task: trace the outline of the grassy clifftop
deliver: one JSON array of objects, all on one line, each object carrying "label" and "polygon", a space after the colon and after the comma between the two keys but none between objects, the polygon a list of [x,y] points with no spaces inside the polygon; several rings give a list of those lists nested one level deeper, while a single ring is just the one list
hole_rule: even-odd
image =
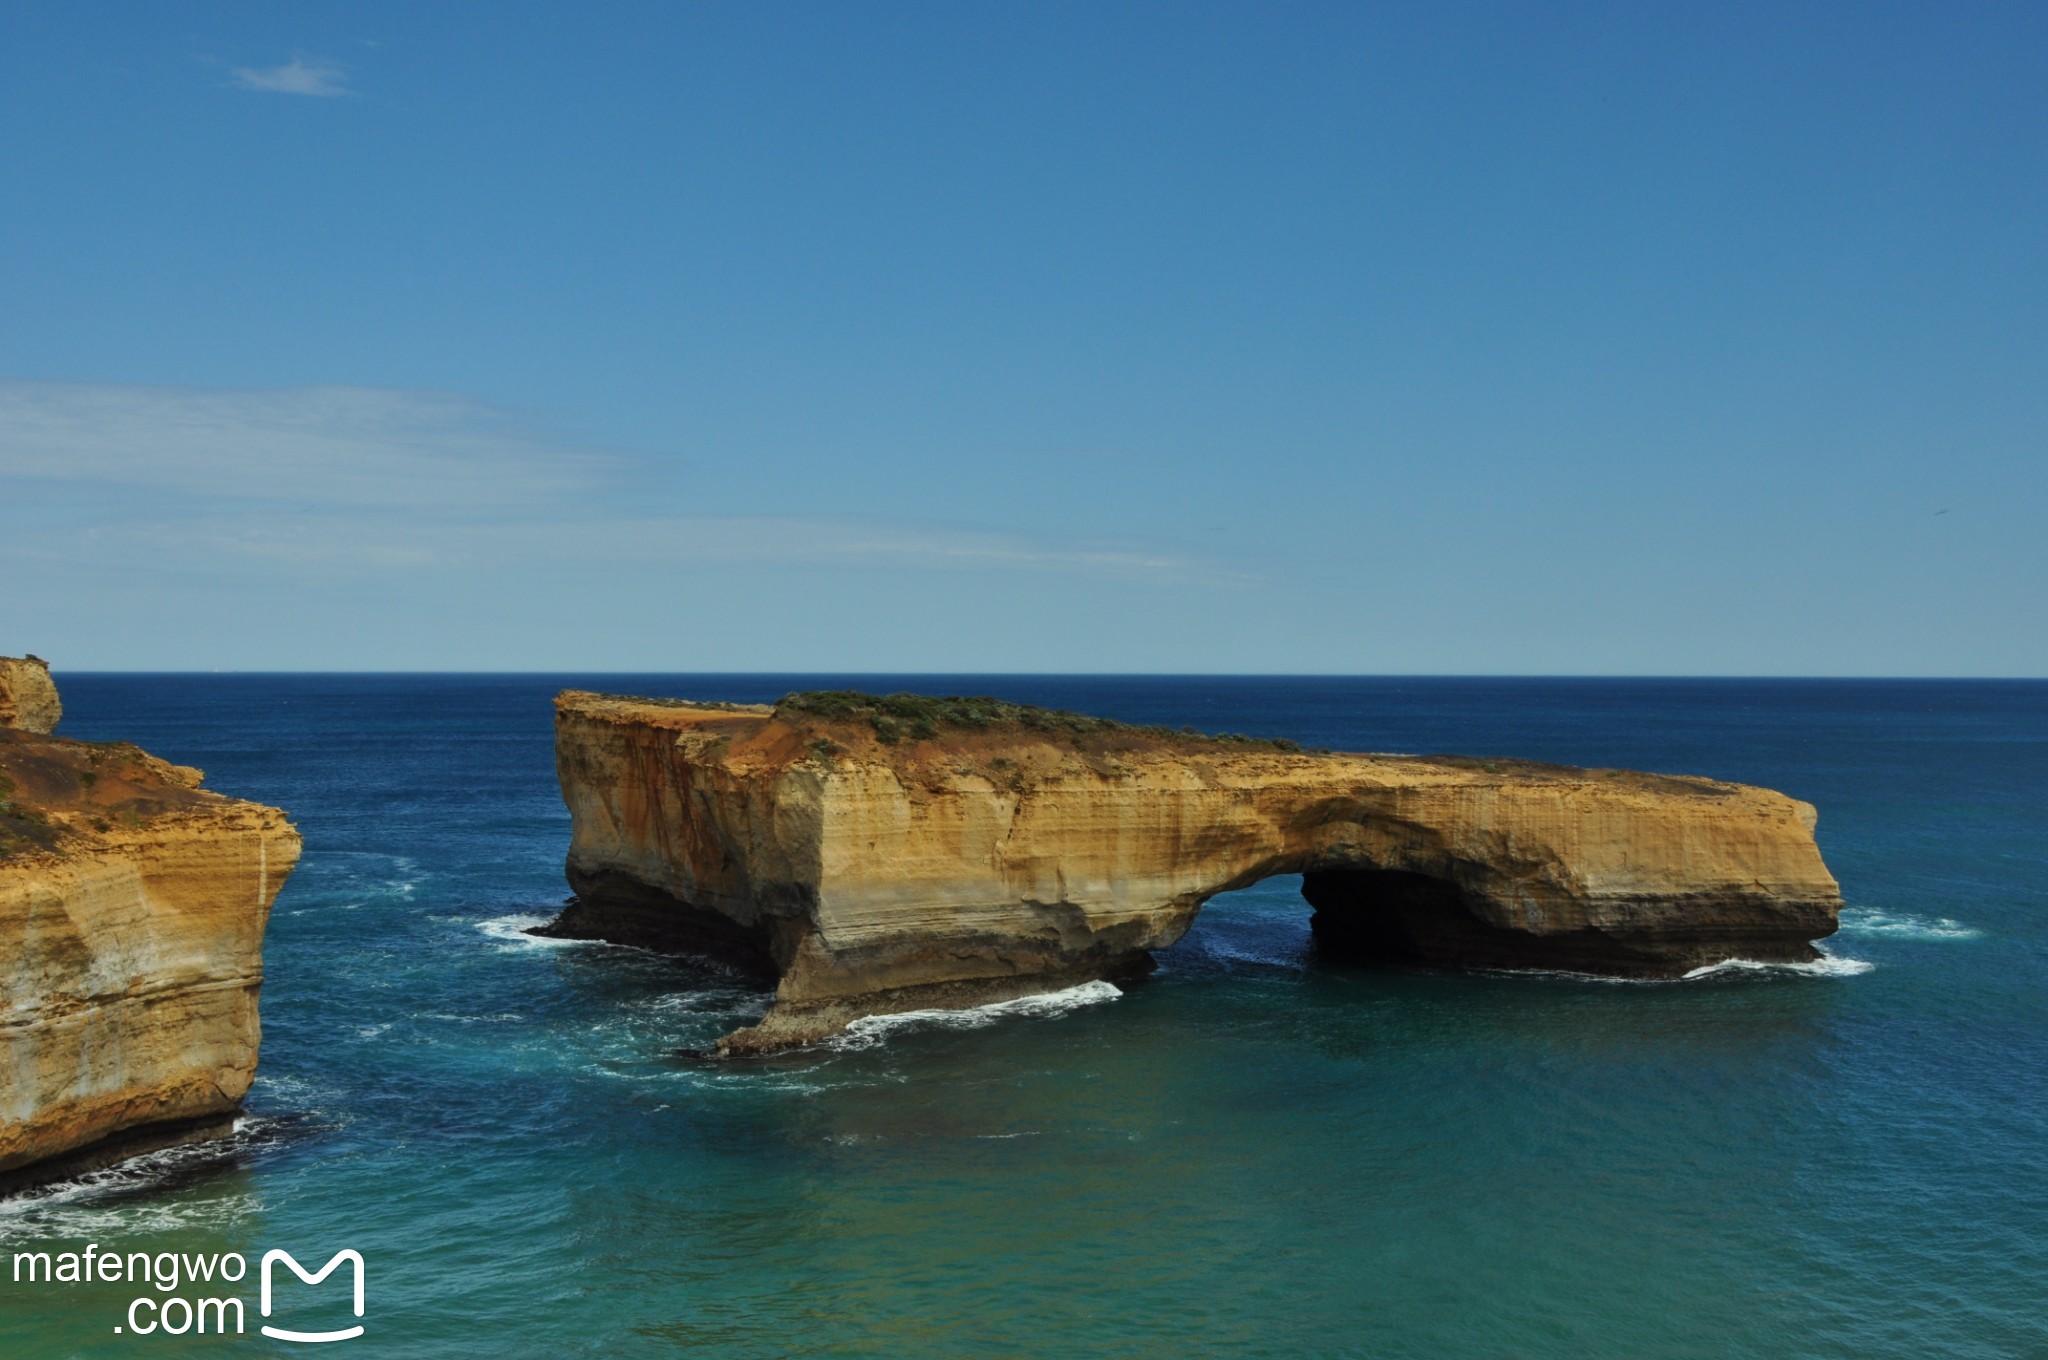
[{"label": "grassy clifftop", "polygon": [[1126,724],[1111,719],[1015,703],[986,696],[929,696],[906,693],[874,695],[848,690],[791,693],[775,704],[774,716],[788,723],[812,721],[866,725],[882,744],[937,740],[949,735],[974,734],[998,735],[1007,730],[1029,733],[1073,745],[1143,746],[1176,749],[1221,745],[1292,753],[1304,750],[1297,742],[1232,734],[1206,734],[1192,728]]}]

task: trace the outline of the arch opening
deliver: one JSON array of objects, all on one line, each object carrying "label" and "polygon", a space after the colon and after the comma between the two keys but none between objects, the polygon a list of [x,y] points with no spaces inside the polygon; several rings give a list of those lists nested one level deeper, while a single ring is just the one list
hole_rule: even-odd
[{"label": "arch opening", "polygon": [[1265,909],[1242,917],[1233,907],[1224,907],[1234,929],[1242,932],[1262,918],[1266,935],[1278,924],[1275,914],[1286,878],[1299,874],[1299,898],[1311,908],[1306,924],[1309,953],[1300,960],[1345,965],[1402,965],[1493,969],[1642,972],[1649,960],[1597,929],[1547,931],[1534,920],[1518,928],[1496,924],[1503,905],[1452,877],[1403,868],[1382,868],[1355,860],[1324,867],[1283,864],[1243,880],[1203,901],[1199,914],[1205,917],[1223,900],[1242,896]]},{"label": "arch opening", "polygon": [[[1319,955],[1330,961],[1353,963],[1456,964],[1487,966],[1494,950],[1506,948],[1508,933],[1485,924],[1479,899],[1449,879],[1406,870],[1351,866],[1305,871],[1300,892],[1312,909],[1309,926]],[[1517,954],[1526,960],[1529,938],[1521,935],[1514,943]]]},{"label": "arch opening", "polygon": [[[1234,929],[1243,930],[1250,922],[1263,919],[1266,934],[1279,924],[1284,902],[1306,902],[1310,910],[1306,923],[1308,954],[1300,960],[1342,964],[1528,967],[1532,937],[1527,930],[1506,930],[1487,922],[1492,903],[1454,878],[1407,868],[1385,868],[1348,856],[1335,864],[1281,860],[1262,865],[1202,900],[1197,916],[1205,920],[1220,907]],[[1225,901],[1241,897],[1258,908],[1246,916]],[[1298,904],[1286,917],[1300,923]]]}]

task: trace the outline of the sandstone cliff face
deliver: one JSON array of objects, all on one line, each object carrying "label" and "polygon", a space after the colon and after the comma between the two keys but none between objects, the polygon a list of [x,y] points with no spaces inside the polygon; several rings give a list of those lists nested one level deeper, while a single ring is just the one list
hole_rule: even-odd
[{"label": "sandstone cliff face", "polygon": [[1303,873],[1319,940],[1338,952],[1457,965],[1554,968],[1643,977],[1674,976],[1733,957],[1786,962],[1817,957],[1811,942],[1834,931],[1840,895],[1813,842],[1814,809],[1770,791],[1697,779],[1501,762],[1291,752],[1122,728],[1071,734],[1006,723],[887,741],[895,733],[791,711],[638,701],[571,692],[557,699],[557,766],[574,827],[567,874],[578,895],[556,931],[673,948],[737,951],[777,978],[777,1005],[760,1025],[722,1041],[729,1054],[810,1041],[865,1013],[992,1000],[1147,966],[1147,952],[1178,940],[1206,898],[1276,873]]},{"label": "sandstone cliff face", "polygon": [[227,1131],[255,1072],[262,938],[270,904],[298,858],[300,839],[281,811],[201,790],[199,771],[167,764],[125,744],[88,744],[0,728],[0,1077],[0,1186],[113,1160],[119,1156]]},{"label": "sandstone cliff face", "polygon": [[21,658],[0,657],[0,728],[19,728],[33,733],[46,734],[53,732],[61,718],[61,704],[47,664],[39,658],[29,656]]}]

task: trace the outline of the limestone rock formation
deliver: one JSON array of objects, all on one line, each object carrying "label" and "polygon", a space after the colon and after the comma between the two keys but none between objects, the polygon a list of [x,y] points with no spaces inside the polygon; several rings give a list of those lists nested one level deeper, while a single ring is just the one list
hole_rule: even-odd
[{"label": "limestone rock formation", "polygon": [[54,731],[61,717],[61,703],[46,662],[32,655],[21,658],[0,657],[0,728],[19,728],[33,733],[48,734]]},{"label": "limestone rock formation", "polygon": [[125,1155],[228,1132],[256,1068],[262,939],[270,904],[298,858],[300,837],[280,810],[204,791],[199,770],[168,764],[131,745],[73,742],[18,728],[0,728],[0,1094],[0,1188],[109,1163]]},{"label": "limestone rock formation", "polygon": [[721,1054],[757,1052],[817,1040],[865,1014],[992,1001],[1149,967],[1148,952],[1176,942],[1207,898],[1278,873],[1302,873],[1319,943],[1337,954],[1460,966],[1559,969],[1635,977],[1672,977],[1732,958],[1803,962],[1835,927],[1841,899],[1813,841],[1814,808],[1778,793],[1713,780],[1502,761],[1304,752],[1287,744],[1205,738],[999,704],[843,695],[793,696],[774,708],[618,698],[570,691],[557,698],[557,769],[574,828],[566,872],[577,896],[549,933],[726,955],[777,979],[777,1002],[760,1024],[722,1039]]}]

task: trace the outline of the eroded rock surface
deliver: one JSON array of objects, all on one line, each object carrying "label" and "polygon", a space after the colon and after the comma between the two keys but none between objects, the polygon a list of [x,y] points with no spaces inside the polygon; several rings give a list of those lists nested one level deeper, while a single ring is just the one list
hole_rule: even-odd
[{"label": "eroded rock surface", "polygon": [[227,1131],[255,1074],[262,940],[270,904],[298,858],[300,837],[281,811],[205,791],[199,771],[161,761],[131,745],[72,742],[17,728],[0,728],[0,1105],[0,1188]]},{"label": "eroded rock surface", "polygon": [[0,728],[19,728],[33,733],[46,734],[54,732],[61,718],[61,703],[46,662],[32,655],[20,658],[0,657]]},{"label": "eroded rock surface", "polygon": [[777,1003],[760,1024],[721,1040],[721,1053],[757,1052],[817,1040],[864,1014],[992,1001],[1149,967],[1148,952],[1176,942],[1207,898],[1277,873],[1303,873],[1318,938],[1332,952],[1448,965],[1559,969],[1635,977],[1672,977],[1725,960],[1805,961],[1835,928],[1840,896],[1813,840],[1814,808],[1776,792],[1704,779],[1455,758],[1313,753],[959,701],[891,713],[855,696],[798,697],[774,708],[696,704],[565,693],[557,699],[557,767],[574,828],[566,871],[577,896],[552,932],[741,958],[777,981]]}]

